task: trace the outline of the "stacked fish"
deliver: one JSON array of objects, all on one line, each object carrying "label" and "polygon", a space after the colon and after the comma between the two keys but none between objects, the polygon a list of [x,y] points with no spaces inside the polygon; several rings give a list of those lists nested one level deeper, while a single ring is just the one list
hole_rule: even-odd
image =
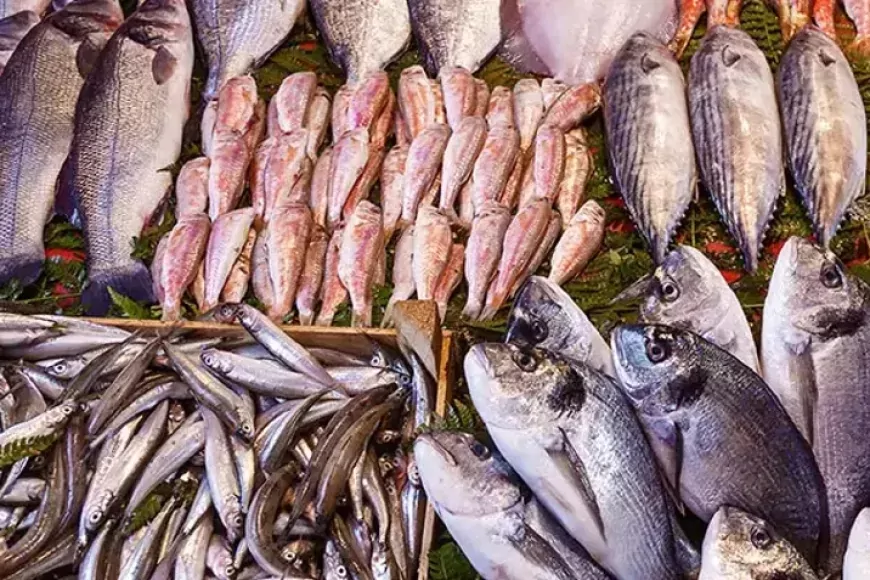
[{"label": "stacked fish", "polygon": [[[483,578],[659,579],[696,577],[707,580],[763,578],[866,578],[870,565],[870,471],[866,470],[870,449],[858,434],[870,427],[870,406],[866,405],[866,333],[870,331],[870,287],[847,273],[830,251],[793,237],[779,255],[764,310],[761,365],[749,326],[732,291],[716,268],[697,250],[681,246],[669,253],[653,275],[631,290],[643,300],[640,324],[617,327],[611,336],[612,349],[566,293],[546,278],[534,277],[519,292],[509,320],[506,342],[476,344],[465,357],[465,376],[471,396],[500,458],[469,435],[434,431],[416,439],[415,458],[430,502]],[[688,511],[709,524],[701,555],[682,532],[676,513]],[[518,478],[534,493],[530,500],[517,484]]]},{"label": "stacked fish", "polygon": [[149,338],[93,323],[57,317],[2,315],[2,356],[0,458],[3,474],[0,502],[3,548],[0,552],[0,575],[7,579],[42,578],[56,570],[78,570],[78,578],[205,578],[270,578],[415,578],[420,556],[424,500],[413,462],[395,443],[408,442],[431,412],[434,382],[414,354],[408,359],[372,340],[363,354],[300,346],[258,311],[248,306],[221,306],[216,317],[240,322],[251,335],[243,339],[200,339],[181,336]]}]

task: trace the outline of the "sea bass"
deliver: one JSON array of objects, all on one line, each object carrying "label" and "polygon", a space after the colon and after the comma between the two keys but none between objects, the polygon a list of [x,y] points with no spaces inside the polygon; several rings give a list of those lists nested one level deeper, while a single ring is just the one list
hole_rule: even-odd
[{"label": "sea bass", "polygon": [[659,325],[626,325],[616,329],[611,339],[617,374],[624,391],[634,405],[657,457],[665,480],[682,503],[697,516],[709,522],[721,505],[733,506],[766,519],[789,540],[811,564],[815,565],[819,554],[825,553],[827,518],[824,484],[811,449],[771,390],[758,375],[730,354],[691,332]]},{"label": "sea bass", "polygon": [[817,238],[826,248],[830,243],[852,202],[864,193],[867,156],[867,128],[865,108],[851,67],[837,44],[814,27],[806,27],[795,36],[782,58],[778,71],[778,85],[789,167],[797,189],[810,215]]},{"label": "sea bass", "polygon": [[646,240],[657,263],[663,259],[675,230],[691,201],[695,186],[695,159],[683,75],[677,62],[666,46],[648,34],[639,33],[631,37],[616,57],[604,84],[605,122],[609,153],[615,184],[622,195],[631,214]]},{"label": "sea bass", "polygon": [[289,34],[305,6],[304,0],[192,0],[191,11],[196,27],[198,38],[208,62],[209,73],[204,94],[206,100],[214,98],[227,79],[246,74],[261,65]]},{"label": "sea bass", "polygon": [[411,28],[408,6],[405,0],[353,0],[338,2],[331,0],[312,0],[311,7],[318,28],[325,40],[332,60],[344,70],[350,83],[362,80],[367,74],[381,70],[405,50],[410,40]]},{"label": "sea bass", "polygon": [[827,570],[833,573],[840,569],[851,525],[860,510],[870,504],[870,474],[863,466],[870,462],[870,452],[856,436],[870,427],[870,399],[866,387],[870,378],[870,353],[866,350],[870,336],[870,288],[860,279],[847,273],[835,256],[800,238],[791,238],[782,249],[776,264],[765,303],[762,338],[762,365],[766,379],[814,450],[828,493],[831,540]]},{"label": "sea bass", "polygon": [[183,128],[188,115],[189,87],[194,57],[192,31],[185,3],[181,0],[146,0],[132,16],[124,22],[110,40],[84,85],[77,106],[74,136],[69,160],[71,181],[78,205],[82,212],[88,259],[88,284],[83,293],[82,302],[89,314],[105,314],[111,304],[107,288],[141,301],[154,301],[150,275],[146,266],[131,256],[133,243],[172,185],[172,175],[167,169],[176,161],[181,149]]},{"label": "sea bass", "polygon": [[3,128],[3,137],[0,141],[0,172],[4,176],[0,189],[0,285],[14,279],[26,286],[39,276],[44,259],[43,231],[54,201],[56,184],[73,138],[75,106],[86,76],[97,61],[100,51],[124,17],[116,0],[91,0],[78,2],[50,16],[29,33],[19,46],[0,79],[0,124]]},{"label": "sea bass", "polygon": [[606,569],[619,578],[677,579],[681,577],[676,555],[670,502],[659,478],[655,458],[630,405],[612,379],[592,369],[543,350],[496,343],[474,345],[465,358],[465,375],[471,397],[497,447],[535,494],[565,528]]},{"label": "sea bass", "polygon": [[697,53],[693,56],[689,78],[689,103],[701,178],[726,224],[742,250],[745,268],[751,272],[757,269],[761,245],[778,200],[785,190],[782,135],[773,77],[765,56],[749,35],[741,30],[718,26],[707,32]]}]

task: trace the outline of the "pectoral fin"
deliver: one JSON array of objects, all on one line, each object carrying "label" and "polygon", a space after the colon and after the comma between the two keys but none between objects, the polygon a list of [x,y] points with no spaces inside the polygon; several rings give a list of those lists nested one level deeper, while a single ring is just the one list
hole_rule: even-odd
[{"label": "pectoral fin", "polygon": [[178,66],[178,60],[168,48],[162,46],[157,49],[152,62],[152,74],[155,81],[158,85],[162,85],[170,80]]},{"label": "pectoral fin", "polygon": [[671,420],[664,418],[652,418],[646,417],[643,423],[652,449],[656,458],[665,488],[673,500],[677,509],[681,514],[685,516],[686,510],[680,497],[680,476],[682,456],[682,437],[676,424]]}]

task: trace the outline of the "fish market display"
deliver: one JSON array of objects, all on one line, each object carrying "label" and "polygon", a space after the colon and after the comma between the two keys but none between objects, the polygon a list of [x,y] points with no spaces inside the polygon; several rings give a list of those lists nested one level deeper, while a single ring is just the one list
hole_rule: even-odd
[{"label": "fish market display", "polygon": [[621,194],[634,220],[647,242],[656,264],[663,260],[674,232],[687,209],[694,193],[696,175],[685,83],[679,65],[666,46],[648,34],[638,33],[629,40],[617,55],[604,83],[604,114],[609,153],[616,188]]},{"label": "fish market display", "polygon": [[865,109],[852,69],[838,45],[816,28],[807,27],[795,36],[782,58],[778,71],[778,86],[788,163],[796,188],[808,210],[817,238],[826,248],[839,228],[845,214],[856,198],[864,194],[867,157],[867,125]]},{"label": "fish market display", "polygon": [[264,62],[269,55],[280,45],[289,34],[305,7],[305,3],[300,0],[196,0],[191,3],[191,12],[196,28],[199,42],[208,61],[208,80],[204,95],[206,99],[214,98],[227,80],[247,73]]},{"label": "fish market display", "polygon": [[88,312],[104,314],[110,306],[109,288],[138,300],[154,301],[152,283],[146,266],[131,256],[132,244],[171,187],[171,176],[165,169],[176,161],[182,145],[182,132],[188,111],[188,93],[194,53],[190,21],[183,0],[147,0],[121,26],[109,41],[84,85],[76,111],[74,135],[70,155],[70,181],[83,216],[88,258],[88,284],[81,299]]},{"label": "fish market display", "polygon": [[870,291],[863,281],[846,273],[836,257],[804,240],[792,238],[784,246],[777,261],[765,305],[761,352],[764,376],[814,451],[827,489],[831,539],[826,570],[840,570],[851,526],[859,512],[870,503],[870,477],[860,465],[867,461],[868,451],[853,436],[870,424],[870,408],[866,405],[865,390],[867,366],[866,335],[870,310]]},{"label": "fish market display", "polygon": [[19,46],[0,79],[0,123],[4,128],[4,136],[0,144],[0,171],[4,176],[0,190],[0,284],[14,279],[25,285],[35,281],[42,269],[44,260],[43,231],[54,201],[56,184],[72,141],[76,103],[85,78],[95,64],[100,51],[124,17],[116,0],[79,0],[47,18],[33,29]]},{"label": "fish market display", "polygon": [[745,268],[751,272],[757,269],[759,252],[777,201],[785,189],[782,135],[773,78],[765,56],[746,32],[724,26],[716,26],[707,33],[692,61],[689,77],[689,101],[701,180],[713,199],[722,217],[743,253]]}]

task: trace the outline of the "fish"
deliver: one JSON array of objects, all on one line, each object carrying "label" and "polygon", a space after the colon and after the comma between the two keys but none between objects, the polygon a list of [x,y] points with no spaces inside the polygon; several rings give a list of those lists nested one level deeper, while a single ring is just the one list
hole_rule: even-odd
[{"label": "fish", "polygon": [[465,375],[471,397],[499,451],[571,536],[581,544],[599,564],[618,578],[680,578],[669,498],[660,481],[656,461],[633,410],[613,379],[579,363],[572,363],[548,351],[500,343],[481,343],[471,348],[464,360]]},{"label": "fish", "polygon": [[864,336],[869,330],[870,290],[862,280],[849,274],[833,254],[803,239],[791,238],[784,245],[775,266],[763,312],[761,359],[764,377],[813,449],[826,486],[830,519],[830,543],[825,570],[835,571],[840,568],[852,523],[860,511],[870,503],[870,476],[858,466],[865,456],[864,448],[855,444],[850,434],[870,422],[870,409],[863,402],[865,366],[864,359]]},{"label": "fish", "polygon": [[242,250],[248,238],[248,234],[254,222],[255,215],[253,208],[242,208],[222,215],[213,222],[206,250],[204,263],[205,267],[205,283],[204,310],[209,310],[218,304],[220,296],[231,270]]},{"label": "fish", "polygon": [[81,211],[86,241],[88,283],[82,294],[82,303],[89,314],[104,315],[111,304],[108,288],[139,301],[154,302],[152,283],[147,267],[132,256],[132,244],[171,187],[172,178],[167,168],[175,162],[181,150],[183,128],[188,115],[188,95],[194,57],[192,33],[186,6],[181,0],[147,0],[117,30],[106,45],[83,87],[76,108],[74,135],[69,156],[70,179],[77,204]]},{"label": "fish", "polygon": [[[31,12],[39,16],[43,14],[52,4],[52,0],[5,0],[0,7],[0,19],[4,19],[22,12]],[[62,5],[54,7],[56,12],[65,7],[68,1]]]},{"label": "fish", "polygon": [[583,568],[570,567],[553,547],[525,522],[526,501],[512,469],[507,463],[467,433],[435,431],[419,436],[414,444],[414,456],[427,497],[452,536],[478,572],[485,578],[552,580],[604,580],[609,576],[589,559],[580,558]]},{"label": "fish", "polygon": [[385,310],[382,324],[385,328],[392,323],[392,312],[397,302],[411,299],[416,290],[413,266],[414,234],[415,226],[411,225],[402,230],[395,247],[392,275],[393,290]]},{"label": "fish", "polygon": [[426,192],[432,185],[440,171],[443,157],[451,135],[451,129],[447,124],[429,124],[413,141],[408,151],[403,179],[404,185],[401,222],[405,224],[415,223],[418,218],[418,210],[421,206],[421,202]]},{"label": "fish", "polygon": [[525,34],[519,8],[520,0],[506,0],[502,2],[501,15],[503,30],[503,41],[497,52],[498,56],[519,72],[533,74],[539,76],[550,77],[552,73],[547,66],[535,52]]},{"label": "fish", "polygon": [[229,79],[246,74],[264,63],[267,59],[283,42],[290,33],[305,7],[305,3],[299,0],[195,0],[191,4],[191,13],[197,32],[198,39],[208,64],[208,77],[203,95],[206,101],[215,98],[222,87]]},{"label": "fish", "polygon": [[[271,280],[271,274],[269,268],[269,252],[266,241],[266,237],[261,230],[257,236],[252,252],[251,261],[251,285],[255,296],[266,309],[272,308],[275,302],[274,293]],[[204,304],[200,304],[201,311]]]},{"label": "fish", "polygon": [[499,199],[506,186],[521,153],[521,139],[520,134],[516,129],[504,127],[496,127],[488,132],[483,147],[479,153],[475,162],[472,174],[472,198],[475,214],[488,201],[495,201]]},{"label": "fish", "polygon": [[606,215],[604,210],[595,200],[590,200],[577,212],[560,238],[552,254],[549,278],[556,284],[561,285],[577,277],[601,248],[604,238],[604,230]]},{"label": "fish", "polygon": [[188,216],[207,212],[208,206],[208,183],[210,167],[210,161],[208,157],[202,156],[193,159],[185,163],[180,170],[175,184],[176,214],[176,219],[180,220]]},{"label": "fish", "polygon": [[309,205],[312,211],[314,223],[322,228],[326,228],[328,211],[330,175],[332,162],[332,147],[327,147],[316,160],[312,173]]},{"label": "fish", "polygon": [[513,297],[529,276],[533,275],[538,271],[553,248],[562,232],[561,221],[561,217],[557,211],[552,211],[549,222],[542,238],[530,261],[527,265],[524,273],[515,281],[510,293],[510,297]]},{"label": "fish", "polygon": [[284,79],[269,104],[268,125],[268,133],[269,137],[277,136],[281,133],[289,133],[295,130],[308,127],[307,123],[309,110],[314,99],[318,86],[317,74],[310,71],[303,71],[291,75]]},{"label": "fish", "polygon": [[477,158],[483,148],[487,134],[487,128],[485,120],[479,117],[468,116],[457,122],[444,151],[443,162],[441,170],[441,194],[439,200],[439,206],[442,210],[455,213],[454,206],[457,198],[462,187],[471,176]]},{"label": "fish", "polygon": [[420,210],[417,222],[414,227],[413,250],[413,276],[418,300],[429,300],[434,299],[434,293],[438,282],[447,265],[452,244],[452,236],[449,217],[439,209],[429,206],[423,206]]},{"label": "fish", "polygon": [[348,300],[348,293],[340,279],[338,272],[340,249],[343,236],[343,230],[339,228],[333,231],[327,250],[325,262],[324,275],[321,291],[320,309],[315,322],[315,326],[331,326],[335,315],[338,308]]},{"label": "fish", "polygon": [[300,203],[292,203],[276,209],[264,233],[269,259],[269,269],[274,301],[268,312],[269,317],[275,320],[281,320],[289,314],[292,309],[301,277],[312,228],[312,215],[307,205]]},{"label": "fish", "polygon": [[394,120],[398,105],[395,93],[390,87],[387,92],[387,99],[385,104],[378,116],[374,121],[370,128],[370,136],[372,144],[379,150],[384,150],[389,137],[395,133],[394,126]]},{"label": "fish", "polygon": [[522,31],[531,49],[553,77],[572,86],[597,81],[606,76],[622,45],[636,33],[643,32],[663,43],[669,41],[676,29],[678,17],[678,3],[671,0],[644,0],[640,4],[634,0],[526,0],[517,2]]},{"label": "fish", "polygon": [[310,104],[309,103],[308,111],[304,124],[309,131],[309,137],[308,152],[309,158],[314,159],[318,158],[318,153],[328,131],[332,105],[329,94],[324,87],[318,86]]},{"label": "fish", "polygon": [[657,264],[663,259],[675,230],[691,202],[696,182],[695,157],[683,76],[679,65],[667,47],[649,34],[637,33],[629,39],[616,56],[605,81],[603,91],[606,138],[614,182],[635,222],[645,239]]},{"label": "fish", "polygon": [[329,242],[329,236],[322,227],[315,225],[312,231],[308,247],[305,254],[305,263],[300,277],[298,290],[295,299],[297,312],[302,325],[310,326],[314,322],[315,310],[319,296],[324,273],[326,254]]},{"label": "fish", "polygon": [[40,15],[31,10],[23,10],[0,18],[0,74],[4,69],[12,55],[18,46],[25,37],[40,21]]},{"label": "fish", "polygon": [[412,141],[429,125],[435,123],[436,113],[436,103],[432,84],[421,65],[413,65],[402,70],[398,83],[398,107],[408,131],[407,137]]},{"label": "fish", "polygon": [[539,82],[535,79],[521,79],[515,85],[513,91],[513,116],[516,127],[520,135],[520,147],[523,152],[528,151],[534,143],[536,133],[545,113],[543,95]]},{"label": "fish", "polygon": [[378,179],[380,172],[386,153],[383,148],[375,148],[370,151],[368,159],[358,179],[349,193],[342,210],[342,219],[346,221],[360,203],[368,198],[371,191]]},{"label": "fish", "polygon": [[[99,52],[124,18],[117,3],[110,0],[95,0],[81,3],[51,15],[38,25],[30,17],[38,19],[33,12],[25,12],[11,17],[15,23],[24,20],[33,28],[22,41],[6,66],[0,82],[0,123],[5,128],[0,143],[0,169],[5,177],[0,188],[0,234],[0,285],[15,279],[25,287],[34,282],[41,273],[45,256],[43,232],[55,199],[55,189],[73,139],[76,103],[86,77],[98,59]],[[0,22],[0,36],[10,23],[8,19]]]},{"label": "fish", "polygon": [[576,129],[587,119],[600,108],[602,100],[601,92],[598,83],[588,83],[569,88],[558,97],[548,109],[542,121],[544,125],[554,125],[566,132]]},{"label": "fish", "polygon": [[[857,35],[850,45],[851,50],[865,57],[868,52],[868,40],[870,40],[870,8],[866,1],[858,0],[844,0],[843,4],[850,19],[855,23]],[[809,4],[805,0],[804,3]]]},{"label": "fish", "polygon": [[513,94],[510,88],[503,86],[497,86],[492,89],[489,100],[486,115],[487,126],[491,130],[497,127],[503,127],[514,128],[515,124],[514,119],[513,98]]},{"label": "fish", "polygon": [[352,326],[370,327],[372,323],[373,296],[372,291],[375,262],[384,244],[382,217],[380,209],[372,203],[364,200],[354,210],[345,226],[338,261],[338,277],[342,284],[348,291],[352,306]]},{"label": "fish", "polygon": [[198,267],[204,256],[209,237],[211,223],[206,214],[201,213],[182,218],[165,238],[166,242],[160,273],[159,283],[164,292],[160,302],[163,307],[162,320],[167,321],[178,321],[181,316],[181,302],[185,292],[196,276]]},{"label": "fish", "polygon": [[389,78],[386,72],[379,70],[368,73],[361,78],[359,82],[354,88],[346,114],[345,125],[345,131],[352,131],[363,127],[373,134],[373,126],[386,106],[390,96]]},{"label": "fish", "polygon": [[353,131],[347,132],[333,147],[329,178],[327,225],[331,228],[340,221],[343,209],[355,185],[366,168],[370,156],[369,137],[368,132],[364,127]]},{"label": "fish", "polygon": [[552,125],[542,125],[537,132],[535,139],[535,152],[533,162],[534,192],[535,197],[549,200],[551,204],[555,202],[564,174],[566,146],[564,132],[560,129]]},{"label": "fish", "polygon": [[405,50],[409,43],[411,35],[411,25],[408,6],[404,0],[360,0],[349,3],[336,3],[329,0],[312,0],[311,8],[316,24],[326,44],[331,58],[345,73],[350,83],[360,82],[367,74],[382,70]]},{"label": "fish", "polygon": [[543,98],[544,109],[549,110],[554,103],[565,93],[569,90],[569,86],[565,83],[550,77],[548,77],[541,80],[541,91]]},{"label": "fish", "polygon": [[698,249],[683,245],[677,245],[651,275],[644,277],[624,291],[616,300],[641,297],[640,318],[647,323],[667,325],[687,329],[729,352],[754,371],[760,373],[758,350],[749,324],[740,302],[717,267]]},{"label": "fish", "polygon": [[473,320],[479,317],[484,307],[488,288],[497,272],[505,234],[511,221],[511,214],[507,208],[496,202],[486,202],[474,218],[467,244],[465,266],[465,275],[468,285],[467,299],[462,315]]},{"label": "fish", "polygon": [[433,297],[438,307],[439,315],[441,321],[446,321],[448,304],[453,293],[462,281],[464,268],[465,254],[465,247],[460,243],[454,243],[451,247],[447,263],[436,285],[433,293]]},{"label": "fish", "polygon": [[502,33],[500,13],[500,0],[480,0],[476,2],[465,2],[461,0],[409,0],[408,4],[415,39],[422,53],[425,64],[431,75],[436,75],[447,67],[461,67],[472,73],[476,72],[494,52],[502,40]]},{"label": "fish", "polygon": [[588,146],[585,133],[581,128],[565,134],[565,162],[563,176],[556,198],[556,206],[563,220],[563,227],[567,228],[571,220],[583,204],[588,184],[594,171],[592,154]]},{"label": "fish", "polygon": [[[298,191],[297,186],[304,178],[308,159],[306,151],[309,136],[308,130],[303,128],[268,138],[259,146],[251,166],[251,170],[249,175],[252,204],[258,218],[268,223],[273,213],[281,206],[291,203],[309,203],[310,193],[306,197],[303,191]],[[313,174],[309,177],[313,182]]]},{"label": "fish", "polygon": [[234,303],[243,301],[247,293],[251,277],[253,252],[258,236],[257,228],[253,227],[249,230],[247,239],[244,244],[240,253],[232,267],[220,295],[220,301]]},{"label": "fish", "polygon": [[864,508],[857,517],[852,527],[844,560],[842,574],[843,580],[859,580],[865,572],[870,561],[870,508]]},{"label": "fish", "polygon": [[[611,340],[617,375],[625,393],[637,411],[658,460],[665,482],[679,502],[702,520],[709,521],[721,505],[735,506],[767,520],[814,566],[826,551],[827,507],[824,482],[810,446],[792,421],[772,390],[756,373],[730,354],[689,331],[658,325],[623,325],[614,330]],[[734,465],[744,466],[735,474]]]},{"label": "fish", "polygon": [[723,506],[716,512],[707,529],[703,545],[702,566],[698,580],[713,580],[722,578],[750,580],[760,575],[789,577],[798,580],[817,580],[818,576],[797,550],[766,521],[734,507]]},{"label": "fish", "polygon": [[[840,226],[845,214],[856,198],[864,194],[867,157],[866,113],[851,67],[837,44],[814,27],[805,27],[793,39],[783,56],[777,72],[778,88],[788,165],[796,187],[809,213],[817,237],[826,248]],[[813,139],[804,139],[805,134],[816,135]]]},{"label": "fish", "polygon": [[447,121],[453,131],[457,131],[460,122],[466,117],[473,116],[476,110],[477,88],[474,78],[469,70],[458,66],[449,66],[439,70],[439,78],[444,99],[444,105]]},{"label": "fish", "polygon": [[408,152],[407,148],[396,146],[387,153],[381,166],[380,185],[381,204],[383,212],[384,230],[384,238],[386,244],[390,241],[398,228],[401,217],[404,191],[404,175]]},{"label": "fish", "polygon": [[691,120],[701,180],[713,199],[719,212],[742,251],[746,270],[757,270],[764,235],[772,218],[777,201],[785,190],[782,133],[773,76],[764,54],[746,32],[718,25],[707,32],[699,49],[692,58],[688,83]]}]

